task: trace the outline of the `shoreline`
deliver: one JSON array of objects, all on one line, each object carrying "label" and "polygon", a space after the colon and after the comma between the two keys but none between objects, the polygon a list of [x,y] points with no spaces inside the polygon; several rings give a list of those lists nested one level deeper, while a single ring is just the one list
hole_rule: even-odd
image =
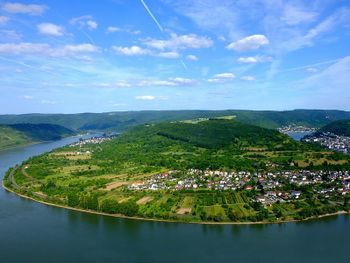
[{"label": "shoreline", "polygon": [[169,223],[188,224],[205,225],[257,225],[278,224],[293,223],[309,221],[329,217],[341,215],[350,214],[350,211],[340,211],[333,213],[324,214],[324,215],[315,216],[300,220],[294,220],[271,222],[266,222],[262,221],[258,222],[222,222],[200,221],[199,222],[193,221],[191,222],[167,219],[158,219],[139,217],[132,217],[119,214],[112,214],[90,210],[78,208],[71,207],[63,205],[56,204],[37,199],[18,193],[12,189],[5,186],[4,184],[4,180],[2,180],[2,185],[3,189],[20,197],[42,204],[49,206],[54,207],[65,209],[78,212],[90,214],[106,216],[116,218],[135,220],[142,221],[154,222]]},{"label": "shoreline", "polygon": [[20,148],[25,147],[26,147],[39,144],[44,142],[38,141],[33,141],[35,142],[24,143],[26,144],[15,145],[3,148],[0,149],[0,154],[2,151],[6,151]]}]

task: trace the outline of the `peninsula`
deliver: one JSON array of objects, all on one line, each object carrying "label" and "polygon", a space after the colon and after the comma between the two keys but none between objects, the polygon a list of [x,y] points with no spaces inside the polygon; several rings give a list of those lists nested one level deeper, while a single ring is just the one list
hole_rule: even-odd
[{"label": "peninsula", "polygon": [[304,219],[342,211],[347,211],[350,207],[348,203],[350,188],[350,156],[327,149],[316,143],[297,142],[276,130],[268,129],[236,121],[234,115],[217,117],[139,125],[114,138],[104,137],[84,140],[30,159],[21,165],[9,170],[4,178],[4,186],[15,192],[43,202],[99,213],[149,219],[199,223],[204,222],[239,223],[267,222],[281,222]]}]

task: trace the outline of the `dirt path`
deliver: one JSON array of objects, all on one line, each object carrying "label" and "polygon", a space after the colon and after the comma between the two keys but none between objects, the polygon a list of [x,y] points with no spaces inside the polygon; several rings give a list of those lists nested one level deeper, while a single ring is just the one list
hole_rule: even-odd
[{"label": "dirt path", "polygon": [[36,179],[31,176],[25,171],[28,167],[29,166],[22,166],[21,168],[21,172],[23,176],[27,177],[29,180],[33,181],[37,181]]}]

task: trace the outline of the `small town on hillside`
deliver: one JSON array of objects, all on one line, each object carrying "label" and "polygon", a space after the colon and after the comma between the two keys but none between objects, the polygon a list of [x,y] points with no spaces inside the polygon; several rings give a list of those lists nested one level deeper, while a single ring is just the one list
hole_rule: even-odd
[{"label": "small town on hillside", "polygon": [[350,137],[337,135],[328,132],[326,133],[322,133],[318,135],[310,135],[303,139],[306,142],[320,143],[322,145],[326,147],[331,150],[342,152],[346,154],[350,154]]},{"label": "small town on hillside", "polygon": [[86,139],[81,139],[77,142],[70,144],[69,147],[79,147],[83,146],[87,144],[99,144],[104,142],[109,141],[113,139],[118,135],[114,134],[111,134],[113,135],[106,135],[96,136]]},{"label": "small town on hillside", "polygon": [[187,190],[212,189],[215,190],[238,190],[255,191],[261,193],[261,195],[256,196],[256,201],[265,204],[271,204],[280,201],[285,201],[299,199],[303,193],[299,189],[303,186],[314,186],[313,191],[317,194],[321,194],[324,198],[328,198],[333,195],[341,196],[350,192],[350,171],[310,171],[306,170],[296,171],[270,172],[265,173],[259,172],[252,173],[243,171],[237,172],[214,171],[206,170],[189,169],[188,171],[182,172],[173,170],[155,175],[145,181],[134,182],[128,186],[128,190],[153,190],[151,191],[166,190],[172,191]]}]

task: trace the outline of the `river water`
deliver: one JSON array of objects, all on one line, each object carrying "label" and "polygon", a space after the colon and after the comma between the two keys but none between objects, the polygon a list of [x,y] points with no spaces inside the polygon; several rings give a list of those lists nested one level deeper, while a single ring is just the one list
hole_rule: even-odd
[{"label": "river water", "polygon": [[[202,225],[150,222],[114,218],[88,214],[47,206],[21,198],[0,188],[0,262],[8,263],[15,262],[47,262],[51,263],[60,262],[198,262],[206,263],[227,262],[318,262],[349,262],[350,228],[350,216],[344,215],[299,223],[291,223],[268,225]],[[31,156],[42,153],[74,141],[79,138],[68,138],[61,141],[40,144],[0,152],[0,172],[2,176],[9,167],[21,162]]]}]

